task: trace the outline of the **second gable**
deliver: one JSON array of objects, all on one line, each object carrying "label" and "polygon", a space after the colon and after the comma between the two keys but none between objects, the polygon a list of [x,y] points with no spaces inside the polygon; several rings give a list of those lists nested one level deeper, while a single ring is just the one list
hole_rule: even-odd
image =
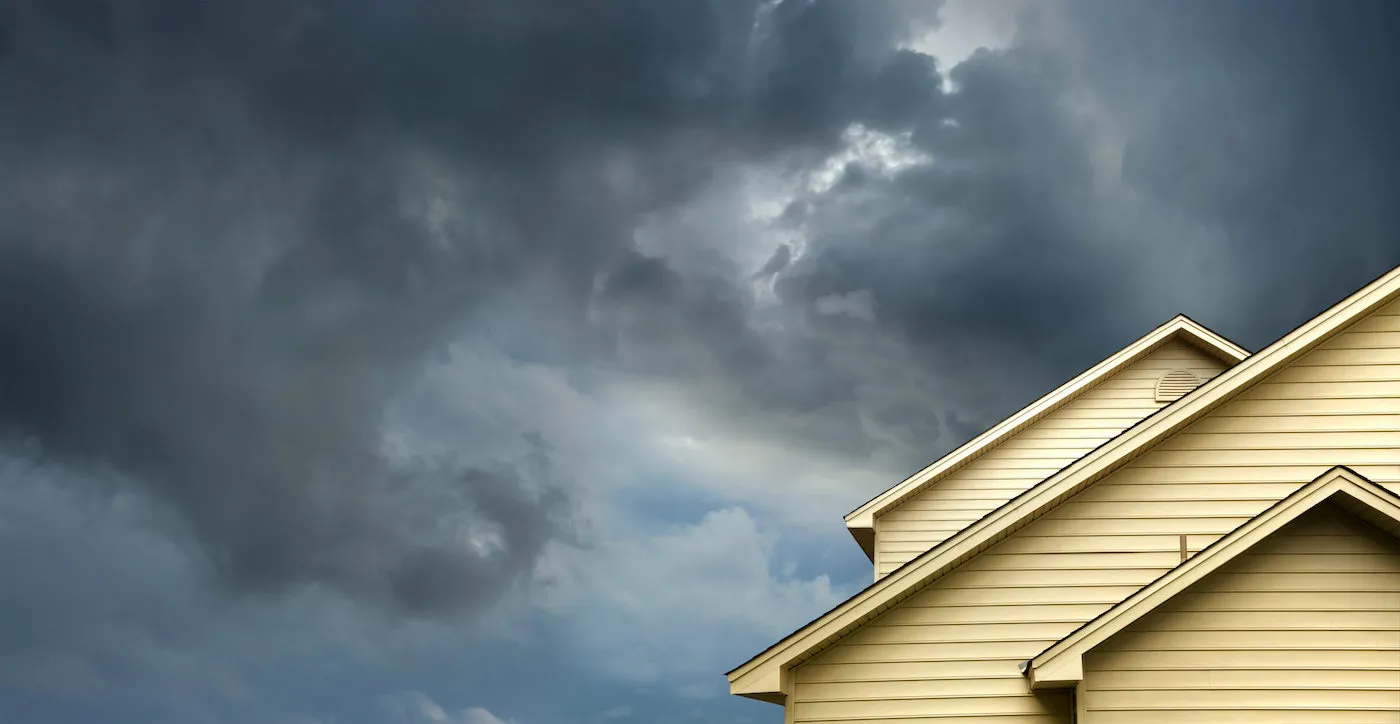
[{"label": "second gable", "polygon": [[1158,401],[1158,381],[1173,370],[1186,370],[1202,384],[1225,369],[1225,363],[1180,340],[1171,340],[1140,359],[925,490],[875,518],[875,576],[877,580],[1018,495],[1169,403]]}]

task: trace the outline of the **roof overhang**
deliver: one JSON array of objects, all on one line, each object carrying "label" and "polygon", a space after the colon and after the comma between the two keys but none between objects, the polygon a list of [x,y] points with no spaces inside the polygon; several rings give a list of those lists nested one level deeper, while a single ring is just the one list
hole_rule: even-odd
[{"label": "roof overhang", "polygon": [[865,503],[845,516],[847,528],[872,561],[874,557],[874,521],[876,517],[939,481],[1045,416],[1172,340],[1182,340],[1231,366],[1250,356],[1248,351],[1184,315],[1178,315],[1117,352],[888,490]]},{"label": "roof overhang", "polygon": [[787,695],[786,670],[829,646],[860,625],[884,612],[1029,523],[1061,502],[1154,446],[1157,442],[1188,425],[1372,311],[1400,296],[1400,267],[1396,268],[1287,334],[1116,437],[873,584],[727,673],[732,693],[758,699]]},{"label": "roof overhang", "polygon": [[1173,598],[1310,510],[1325,502],[1336,502],[1391,535],[1400,535],[1400,497],[1348,468],[1337,466],[1306,485],[1050,647],[1027,663],[1024,674],[1030,679],[1032,689],[1073,687],[1083,679],[1083,655]]}]

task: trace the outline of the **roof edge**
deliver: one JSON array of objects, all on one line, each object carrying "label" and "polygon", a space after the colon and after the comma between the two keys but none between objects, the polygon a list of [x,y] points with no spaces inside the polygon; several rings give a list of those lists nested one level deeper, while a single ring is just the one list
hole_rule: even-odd
[{"label": "roof edge", "polygon": [[909,477],[863,504],[845,516],[847,527],[873,561],[873,544],[867,547],[871,535],[857,532],[872,530],[874,518],[1008,439],[1045,414],[1070,401],[1172,339],[1183,338],[1197,348],[1232,366],[1249,357],[1248,351],[1185,315],[1178,314],[1131,343]]},{"label": "roof edge", "polygon": [[1317,506],[1341,496],[1349,498],[1356,504],[1382,515],[1391,523],[1388,533],[1400,533],[1400,497],[1348,467],[1336,466],[1245,523],[1089,622],[1069,634],[1027,662],[1024,673],[1030,680],[1032,689],[1060,688],[1076,685],[1083,677],[1083,655],[1187,589]]}]

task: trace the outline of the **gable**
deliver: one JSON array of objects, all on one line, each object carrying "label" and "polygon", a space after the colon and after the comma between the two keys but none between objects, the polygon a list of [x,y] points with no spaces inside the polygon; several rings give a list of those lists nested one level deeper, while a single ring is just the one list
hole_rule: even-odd
[{"label": "gable", "polygon": [[[778,699],[786,695],[791,670],[910,598],[928,590],[988,589],[988,601],[1007,595],[1001,602],[1055,600],[1036,598],[1054,590],[1127,596],[1170,569],[1181,553],[1164,545],[1185,535],[1194,552],[1276,501],[1280,490],[1336,465],[1350,463],[1391,484],[1399,473],[1396,414],[1394,371],[1400,368],[1400,310],[1390,303],[1400,291],[1398,268],[1063,470],[729,673],[732,693]],[[1277,425],[1280,432],[1311,433],[1308,426],[1324,418],[1322,432],[1343,432],[1343,436],[1285,437],[1277,444],[1246,437],[1197,438],[1204,461],[1169,449],[1154,459],[1152,447],[1195,424],[1244,417],[1249,425]],[[1242,394],[1304,358],[1314,367],[1347,367],[1362,386],[1322,384],[1312,393],[1285,378],[1267,395],[1250,398]],[[1049,586],[1023,586],[1023,571],[1044,568],[1048,559],[1021,558],[1056,552],[1102,555],[1101,561],[1062,566],[1066,577]],[[1033,654],[1030,643],[1051,644],[1040,635],[997,639],[986,653],[994,659]],[[1090,490],[1115,490],[1121,498],[1105,500],[1073,497],[1100,480],[1122,485],[1098,485]],[[1380,320],[1357,327],[1351,337],[1344,330],[1366,316]],[[1216,482],[1237,487],[1221,488],[1223,507],[1215,505]],[[1003,570],[976,570],[1000,560]],[[1061,601],[1093,605],[1098,598]],[[1123,507],[1139,510],[1123,520]],[[1066,634],[1085,621],[1079,620],[1060,633]],[[896,655],[917,655],[917,647]],[[1239,422],[1222,423],[1227,431]]]},{"label": "gable", "polygon": [[1400,707],[1400,548],[1392,536],[1381,533],[1344,508],[1324,502],[1085,653],[1082,678],[1076,694],[1080,722],[1087,724],[1147,718],[1165,724],[1223,720],[1246,722],[1316,721],[1393,722]]},{"label": "gable", "polygon": [[[997,448],[1043,418],[1098,386],[1103,382],[1170,342],[1182,342],[1218,360],[1228,367],[1247,357],[1247,351],[1182,315],[1178,315],[1089,369],[1027,406],[893,487],[845,515],[848,529],[871,559],[875,559],[874,533],[875,519],[948,476]],[[1142,406],[1136,419],[1125,422],[1120,430],[1154,411],[1155,407]],[[1055,470],[1042,465],[1042,478]],[[1165,390],[1162,402],[1171,397],[1170,390]],[[1180,384],[1167,386],[1180,392]],[[1129,412],[1119,417],[1133,417]]]},{"label": "gable", "polygon": [[909,498],[875,517],[875,578],[879,578],[923,553],[1169,403],[1157,401],[1159,381],[1173,372],[1187,374],[1199,385],[1228,368],[1226,363],[1182,339],[1169,340],[1003,442]]},{"label": "gable", "polygon": [[[1254,548],[1315,509],[1334,503],[1342,505],[1390,534],[1400,533],[1400,497],[1349,469],[1338,466],[1292,493],[1209,546],[1201,554],[1190,558],[1028,661],[1028,673],[1035,688],[1072,684],[1082,679],[1082,656],[1109,638],[1241,556],[1249,554]],[[1345,563],[1335,563],[1333,570],[1347,571]]]}]

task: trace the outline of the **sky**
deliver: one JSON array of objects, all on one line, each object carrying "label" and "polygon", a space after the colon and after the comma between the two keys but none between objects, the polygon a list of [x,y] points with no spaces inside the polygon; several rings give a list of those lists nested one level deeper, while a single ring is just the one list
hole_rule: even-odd
[{"label": "sky", "polygon": [[0,569],[0,721],[28,724],[552,724],[781,723],[780,707],[729,696],[723,673],[869,583],[872,569],[840,520],[843,514],[1179,312],[1256,350],[1400,262],[1400,83],[1395,77],[1400,10],[1393,2],[1273,0],[291,0],[274,4],[173,0],[16,0],[0,5]]}]

